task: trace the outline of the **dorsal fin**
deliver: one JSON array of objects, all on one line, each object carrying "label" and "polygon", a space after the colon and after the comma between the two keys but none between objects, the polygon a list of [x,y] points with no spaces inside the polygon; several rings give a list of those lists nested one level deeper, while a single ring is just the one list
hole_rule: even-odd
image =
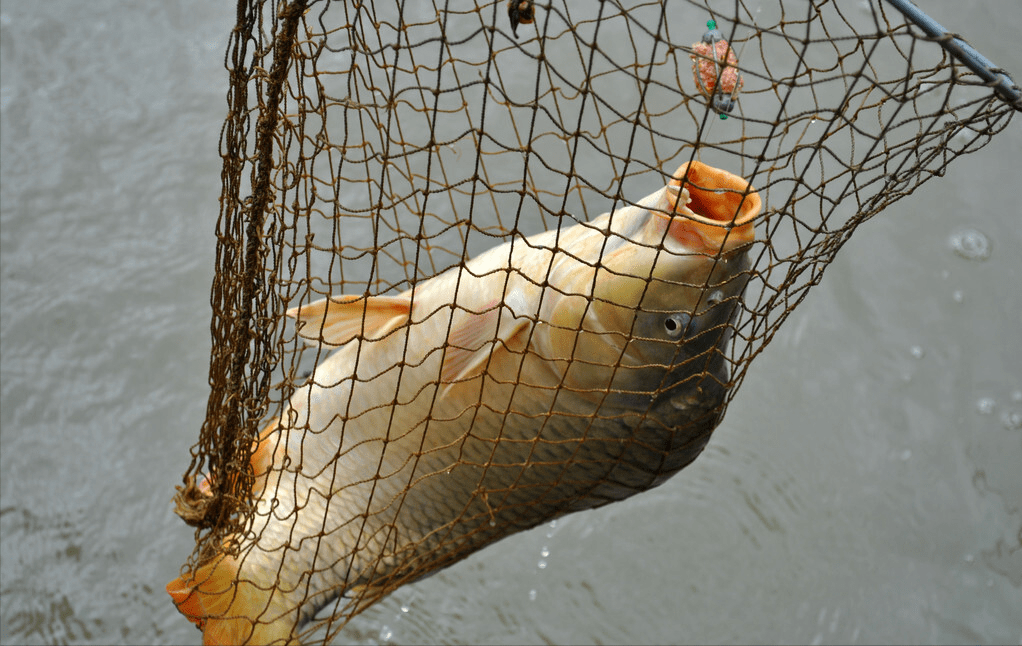
[{"label": "dorsal fin", "polygon": [[287,310],[287,316],[297,319],[297,333],[309,343],[330,346],[341,346],[358,336],[371,340],[380,339],[407,321],[410,313],[411,301],[409,296],[371,296],[339,295]]}]

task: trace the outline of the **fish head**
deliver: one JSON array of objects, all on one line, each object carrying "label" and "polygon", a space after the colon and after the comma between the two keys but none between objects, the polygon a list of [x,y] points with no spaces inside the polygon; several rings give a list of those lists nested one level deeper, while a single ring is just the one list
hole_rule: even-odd
[{"label": "fish head", "polygon": [[[761,210],[761,199],[749,183],[736,175],[694,161],[681,166],[666,186],[637,204],[611,214],[608,235],[616,240],[607,244],[593,275],[588,300],[570,296],[561,298],[552,318],[560,330],[577,330],[572,357],[587,367],[575,372],[579,379],[605,380],[601,366],[612,368],[612,390],[650,393],[668,386],[711,378],[727,382],[725,352],[750,274],[748,252],[755,238],[753,222]],[[585,288],[579,284],[574,293],[585,293]],[[579,271],[580,280],[588,279]]]}]

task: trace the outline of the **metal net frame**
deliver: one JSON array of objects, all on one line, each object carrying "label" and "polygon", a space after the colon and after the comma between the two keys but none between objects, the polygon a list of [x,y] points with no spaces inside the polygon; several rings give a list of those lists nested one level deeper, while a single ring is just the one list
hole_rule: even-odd
[{"label": "metal net frame", "polygon": [[[215,277],[211,292],[213,345],[207,416],[176,500],[179,515],[198,528],[188,571],[221,555],[242,553],[257,525],[252,460],[262,427],[283,415],[289,401],[333,348],[303,344],[285,311],[336,294],[389,295],[405,291],[506,240],[591,221],[602,213],[625,207],[667,182],[674,167],[697,160],[730,171],[753,184],[763,200],[744,298],[730,323],[726,396],[714,412],[718,423],[751,365],[858,226],[942,172],[953,158],[981,149],[1022,107],[1017,90],[1000,70],[977,67],[954,53],[964,41],[918,25],[887,3],[696,1],[514,3],[296,0],[241,0],[225,63],[230,76],[229,111],[219,140],[223,166]],[[449,556],[371,584],[343,589],[311,627],[327,640],[356,614],[400,585],[467,555],[455,549]],[[697,44],[724,41],[730,58],[700,55]],[[709,83],[698,76],[704,60],[714,65]],[[741,76],[723,91],[728,67]]]}]

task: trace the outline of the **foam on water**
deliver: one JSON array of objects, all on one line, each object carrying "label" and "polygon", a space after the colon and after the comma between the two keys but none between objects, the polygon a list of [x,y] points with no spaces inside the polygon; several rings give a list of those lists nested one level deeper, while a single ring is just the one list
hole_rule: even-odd
[{"label": "foam on water", "polygon": [[991,243],[988,237],[980,231],[970,228],[954,231],[949,238],[949,245],[959,256],[971,260],[985,260],[989,258],[991,253]]}]

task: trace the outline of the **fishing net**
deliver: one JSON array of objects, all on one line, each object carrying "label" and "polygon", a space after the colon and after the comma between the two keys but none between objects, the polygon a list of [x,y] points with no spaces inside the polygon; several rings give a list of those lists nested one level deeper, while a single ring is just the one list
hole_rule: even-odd
[{"label": "fishing net", "polygon": [[[203,591],[195,573],[226,558],[255,563],[254,548],[290,588],[252,614],[256,623],[281,619],[280,599],[318,618],[301,629],[327,640],[370,603],[498,538],[575,509],[594,507],[655,485],[696,456],[746,376],[746,371],[858,226],[942,171],[954,157],[983,148],[1022,105],[1007,75],[959,54],[972,51],[962,40],[918,26],[884,2],[566,2],[457,2],[241,0],[225,63],[230,75],[229,112],[220,139],[223,166],[212,325],[211,390],[205,422],[176,500],[178,513],[197,528],[197,545],[183,572],[187,599]],[[287,422],[291,403],[339,344],[305,343],[288,311],[334,295],[396,296],[502,243],[595,220],[602,213],[626,208],[670,182],[676,167],[698,161],[751,182],[762,204],[738,297],[720,326],[731,340],[701,349],[719,386],[713,409],[702,412],[701,432],[683,458],[665,465],[664,452],[638,440],[654,464],[647,479],[605,467],[564,494],[565,466],[551,457],[522,459],[504,454],[502,465],[518,464],[515,478],[486,482],[486,466],[473,459],[471,423],[458,441],[473,499],[440,530],[413,536],[403,528],[400,514],[430,517],[431,509],[410,495],[430,477],[459,463],[387,470],[374,461],[361,473],[332,476],[392,494],[385,507],[400,508],[369,537],[373,514],[384,514],[370,492],[361,511],[337,503],[311,531],[306,521],[280,550],[253,546],[270,522],[295,525],[298,511],[273,507],[286,480],[261,474],[253,458],[274,431],[276,444],[321,441],[322,428]],[[379,451],[415,430],[417,445],[405,457],[416,465],[430,462],[429,430],[390,416],[377,428]],[[237,613],[244,586],[235,585],[228,596],[190,613],[197,623]],[[359,396],[379,399],[361,408],[393,406],[398,382],[382,380]],[[312,552],[298,578],[286,574],[287,550]],[[367,306],[351,343],[374,339]],[[537,413],[529,421],[536,439],[558,424]],[[320,493],[326,507],[353,494],[338,485]],[[291,450],[273,472],[285,472],[303,459]],[[349,404],[336,409],[337,424],[354,423]],[[455,351],[461,346],[442,334],[435,346]],[[563,461],[586,459],[578,441]],[[329,570],[334,582],[318,586],[310,581]],[[513,307],[497,292],[493,311]],[[340,461],[344,441],[338,433],[332,450]],[[420,419],[443,416],[427,403]],[[350,544],[338,527],[358,527]],[[698,194],[699,178],[681,179]],[[394,371],[416,367],[400,358]],[[641,430],[642,419],[620,424]],[[710,280],[693,287],[711,292]]]}]

